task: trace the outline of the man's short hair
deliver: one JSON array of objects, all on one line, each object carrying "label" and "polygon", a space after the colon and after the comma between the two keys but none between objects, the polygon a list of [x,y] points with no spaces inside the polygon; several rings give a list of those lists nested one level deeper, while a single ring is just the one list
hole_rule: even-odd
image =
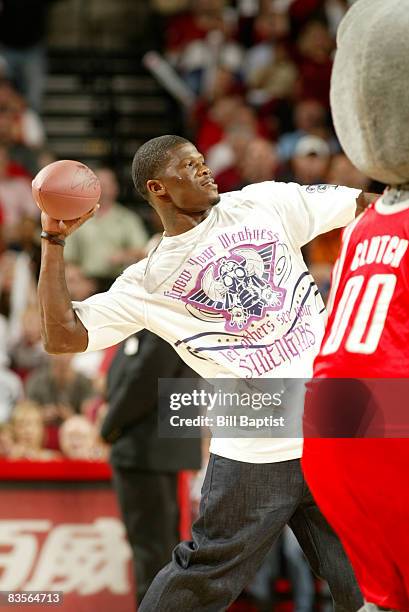
[{"label": "man's short hair", "polygon": [[168,161],[169,151],[175,147],[185,144],[190,144],[190,141],[182,137],[175,135],[164,135],[150,140],[145,143],[139,148],[135,154],[132,165],[132,176],[135,187],[137,191],[144,199],[149,200],[149,195],[146,186],[148,180],[157,178],[158,173]]}]

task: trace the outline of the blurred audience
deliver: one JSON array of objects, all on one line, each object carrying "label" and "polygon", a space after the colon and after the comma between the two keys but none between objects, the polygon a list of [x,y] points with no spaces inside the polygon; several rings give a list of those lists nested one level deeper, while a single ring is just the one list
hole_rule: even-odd
[{"label": "blurred audience", "polygon": [[212,73],[217,66],[221,66],[234,74],[239,74],[243,57],[243,51],[241,47],[235,40],[236,28],[234,13],[226,6],[224,0],[192,0],[189,5],[191,10],[169,18],[166,34],[166,47],[167,57],[172,64],[177,67],[187,83],[195,93],[200,94],[205,92],[209,82],[213,77]]},{"label": "blurred audience", "polygon": [[97,291],[106,291],[125,267],[144,257],[144,247],[148,239],[148,235],[141,219],[136,213],[118,203],[119,187],[115,173],[108,167],[95,170],[101,184],[100,207],[95,216],[67,239],[64,254],[66,261],[79,265],[84,274],[95,281]]}]

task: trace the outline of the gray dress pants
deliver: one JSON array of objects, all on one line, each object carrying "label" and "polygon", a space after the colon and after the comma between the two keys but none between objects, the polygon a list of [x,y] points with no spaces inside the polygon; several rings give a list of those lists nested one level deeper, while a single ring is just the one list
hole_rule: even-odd
[{"label": "gray dress pants", "polygon": [[202,491],[200,515],[192,529],[192,540],[178,544],[173,552],[172,561],[158,573],[142,602],[139,612],[221,612],[227,609],[253,577],[275,540],[287,524],[291,527],[316,575],[328,581],[336,612],[355,612],[364,604],[351,567],[339,540],[318,509],[304,480],[299,460],[265,464],[246,463],[211,455]]}]

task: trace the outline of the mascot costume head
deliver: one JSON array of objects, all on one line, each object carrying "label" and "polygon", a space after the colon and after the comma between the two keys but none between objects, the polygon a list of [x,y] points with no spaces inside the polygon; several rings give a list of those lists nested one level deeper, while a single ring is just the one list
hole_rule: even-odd
[{"label": "mascot costume head", "polygon": [[368,176],[393,187],[409,190],[409,0],[356,0],[339,27],[337,38],[337,50],[331,83],[331,105],[335,128],[342,147],[354,165]]}]

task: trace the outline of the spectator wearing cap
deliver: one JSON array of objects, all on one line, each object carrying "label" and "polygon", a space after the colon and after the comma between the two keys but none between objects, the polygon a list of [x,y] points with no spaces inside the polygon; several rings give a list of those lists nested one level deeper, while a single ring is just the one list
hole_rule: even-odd
[{"label": "spectator wearing cap", "polygon": [[300,184],[306,184],[310,185],[324,183],[326,178],[327,173],[331,157],[330,149],[328,145],[324,140],[314,136],[304,136],[297,144],[294,156],[291,162],[292,180]]}]

